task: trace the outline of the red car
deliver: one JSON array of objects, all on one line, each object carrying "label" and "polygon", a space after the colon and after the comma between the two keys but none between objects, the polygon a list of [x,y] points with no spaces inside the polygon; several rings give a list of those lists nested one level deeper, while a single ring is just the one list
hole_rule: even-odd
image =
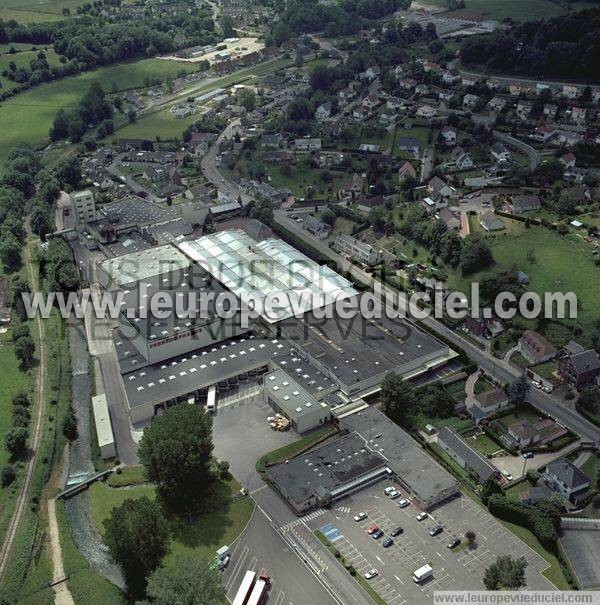
[{"label": "red car", "polygon": [[368,534],[371,535],[378,531],[380,529],[378,525],[374,525],[370,527],[369,527],[367,531]]}]

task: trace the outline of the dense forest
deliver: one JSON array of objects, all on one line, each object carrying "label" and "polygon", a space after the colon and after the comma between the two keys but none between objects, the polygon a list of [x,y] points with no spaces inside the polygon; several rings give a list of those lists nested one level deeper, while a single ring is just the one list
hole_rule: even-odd
[{"label": "dense forest", "polygon": [[463,64],[473,66],[484,66],[491,71],[513,72],[535,76],[583,78],[596,79],[600,77],[600,9],[590,9],[547,20],[529,22],[490,34],[468,38],[461,44],[460,57]]}]

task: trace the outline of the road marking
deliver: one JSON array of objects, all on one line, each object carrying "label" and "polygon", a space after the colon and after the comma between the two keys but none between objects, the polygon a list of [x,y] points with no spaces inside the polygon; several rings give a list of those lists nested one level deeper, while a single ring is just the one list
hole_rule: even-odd
[{"label": "road marking", "polygon": [[381,564],[385,566],[387,564],[377,555],[376,554],[376,558]]},{"label": "road marking", "polygon": [[396,575],[394,576],[397,581],[403,585],[404,585],[404,582]]}]

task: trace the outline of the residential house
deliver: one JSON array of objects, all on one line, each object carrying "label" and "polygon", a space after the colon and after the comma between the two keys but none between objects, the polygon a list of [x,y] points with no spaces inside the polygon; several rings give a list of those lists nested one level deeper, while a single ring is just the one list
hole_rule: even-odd
[{"label": "residential house", "polygon": [[355,82],[351,82],[347,87],[339,91],[338,95],[343,103],[348,103],[354,99],[357,95],[358,91],[358,84]]},{"label": "residential house", "polygon": [[558,373],[566,382],[579,389],[580,388],[595,383],[600,375],[600,359],[597,352],[593,349],[586,349],[574,341],[570,341],[567,345],[560,350],[558,354]]},{"label": "residential house", "polygon": [[380,66],[376,65],[375,65],[368,67],[364,74],[367,80],[373,80],[380,76],[381,72]]},{"label": "residential house", "polygon": [[391,125],[396,123],[398,119],[398,115],[396,112],[388,111],[384,111],[379,114],[379,122],[384,125]]},{"label": "residential house", "polygon": [[571,117],[574,122],[580,123],[585,122],[587,115],[587,109],[582,107],[574,106],[572,109]]},{"label": "residential house", "polygon": [[427,119],[433,118],[436,115],[437,111],[435,108],[427,105],[423,105],[417,109],[416,115],[418,118]]},{"label": "residential house", "polygon": [[364,178],[355,172],[348,180],[343,183],[337,195],[342,199],[354,199],[361,194],[364,186]]},{"label": "residential house", "polygon": [[542,142],[546,142],[553,138],[558,130],[554,127],[549,125],[543,125],[536,128],[533,135],[535,140]]},{"label": "residential house", "polygon": [[431,215],[443,209],[448,207],[448,199],[438,194],[435,195],[427,196],[421,201],[421,205],[426,212]]},{"label": "residential house", "polygon": [[532,506],[543,500],[549,499],[553,494],[552,490],[544,484],[537,486],[532,486],[519,493],[519,501],[524,504]]},{"label": "residential house", "polygon": [[469,410],[474,419],[477,424],[493,415],[497,412],[505,408],[509,407],[510,403],[509,399],[505,392],[499,389],[495,388],[483,393],[475,394],[473,404]]},{"label": "residential house", "polygon": [[328,101],[318,106],[315,112],[315,119],[320,121],[325,120],[331,117],[332,113],[332,102]]},{"label": "residential house", "polygon": [[562,95],[569,99],[577,99],[580,95],[579,88],[574,85],[569,85],[565,84],[562,88]]},{"label": "residential house", "polygon": [[378,96],[373,94],[370,94],[364,98],[362,102],[363,107],[368,108],[366,109],[372,110],[379,105],[381,101],[380,100]]},{"label": "residential house", "polygon": [[459,231],[460,227],[460,218],[454,213],[447,208],[443,208],[435,215],[436,219],[437,219],[443,222],[449,230]]},{"label": "residential house", "polygon": [[397,80],[404,77],[405,73],[404,69],[400,64],[393,69],[393,72],[394,76]]},{"label": "residential house", "polygon": [[474,166],[474,162],[468,153],[461,147],[457,146],[452,151],[451,156],[455,164],[458,169],[463,170],[471,168]]},{"label": "residential house", "polygon": [[470,333],[481,338],[490,338],[501,333],[504,329],[501,323],[494,318],[475,317],[468,315],[465,319],[464,326]]},{"label": "residential house", "polygon": [[437,63],[427,60],[423,63],[423,69],[425,73],[434,72],[439,71],[440,67]]},{"label": "residential house", "polygon": [[415,157],[418,157],[420,152],[420,144],[419,140],[414,137],[399,137],[397,140],[397,146],[400,151],[405,151],[414,154]]},{"label": "residential house", "polygon": [[491,155],[497,160],[510,160],[510,152],[505,145],[499,142],[495,142],[492,146],[490,150]]},{"label": "residential house", "polygon": [[571,152],[567,152],[559,158],[559,160],[563,165],[566,169],[574,168],[576,164],[576,159],[575,155]]},{"label": "residential house", "polygon": [[588,496],[591,483],[590,478],[580,469],[567,459],[560,458],[547,464],[543,475],[551,489],[561,494],[568,500],[576,505],[582,503]]},{"label": "residential house", "polygon": [[373,266],[381,261],[382,253],[366,243],[360,241],[352,236],[343,234],[338,234],[335,239],[334,243],[334,247],[337,251],[357,260],[368,266]]},{"label": "residential house", "polygon": [[295,139],[294,142],[295,149],[298,151],[310,151],[317,150],[321,149],[322,145],[322,140],[319,138],[305,138],[303,139]]},{"label": "residential house", "polygon": [[401,183],[405,181],[409,177],[416,179],[417,177],[417,172],[414,167],[412,163],[408,161],[405,161],[400,168],[398,172],[399,182]]},{"label": "residential house", "polygon": [[392,110],[396,110],[405,109],[407,103],[402,99],[398,97],[392,96],[388,96],[386,102],[386,108]]},{"label": "residential house", "polygon": [[540,434],[528,421],[524,420],[512,424],[508,426],[508,435],[515,441],[519,448],[524,448],[532,446],[539,442],[541,438]]},{"label": "residential house", "polygon": [[575,145],[583,140],[583,134],[579,132],[567,130],[558,130],[556,133],[556,145],[565,145],[571,147]]},{"label": "residential house", "polygon": [[541,208],[541,202],[539,196],[535,195],[516,195],[511,197],[507,197],[503,205],[503,211],[512,214],[521,214],[528,211],[537,210]]},{"label": "residential house", "polygon": [[368,112],[364,107],[360,106],[354,108],[352,114],[352,118],[354,121],[361,122],[365,120],[368,116]]},{"label": "residential house", "polygon": [[455,93],[451,90],[440,90],[438,94],[438,98],[440,101],[447,102],[451,100],[455,95]]},{"label": "residential house", "polygon": [[410,78],[402,78],[399,82],[400,87],[405,90],[412,90],[417,84],[417,83],[414,79]]},{"label": "residential house", "polygon": [[483,229],[487,231],[495,231],[504,229],[505,225],[501,218],[492,211],[488,211],[484,213],[479,215],[479,222]]},{"label": "residential house", "polygon": [[519,100],[517,104],[517,108],[516,109],[517,115],[520,119],[524,120],[528,119],[532,109],[533,105],[530,101],[523,100]]},{"label": "residential house", "polygon": [[461,85],[465,87],[475,86],[478,82],[478,78],[474,76],[464,75],[463,74],[461,81]]},{"label": "residential house", "polygon": [[477,102],[479,98],[477,95],[471,94],[466,94],[463,98],[462,105],[463,103],[463,107],[469,108],[474,107]]},{"label": "residential house", "polygon": [[503,110],[507,103],[506,99],[496,96],[491,99],[487,104],[491,111],[500,112]]},{"label": "residential house", "polygon": [[510,96],[519,96],[527,92],[527,88],[526,86],[519,82],[511,82],[509,85],[509,92]]},{"label": "residential house", "polygon": [[446,145],[452,145],[456,142],[457,138],[457,130],[450,126],[444,126],[441,131],[441,135]]},{"label": "residential house", "polygon": [[429,86],[426,84],[418,84],[415,88],[415,93],[421,95],[425,95],[429,93]]},{"label": "residential house", "polygon": [[429,193],[435,196],[439,195],[445,198],[451,198],[458,197],[458,193],[455,188],[447,184],[444,180],[439,177],[435,176],[428,182],[427,187]]},{"label": "residential house", "polygon": [[331,226],[325,223],[312,215],[308,215],[304,220],[302,226],[306,230],[315,236],[320,239],[324,239],[328,237],[331,231]]},{"label": "residential house", "polygon": [[549,103],[545,103],[543,109],[543,115],[547,117],[553,118],[555,117],[558,110],[558,106],[555,104]]},{"label": "residential house", "polygon": [[445,84],[452,85],[459,82],[461,78],[460,74],[457,69],[445,70],[442,76],[442,79]]},{"label": "residential house", "polygon": [[540,334],[532,330],[526,330],[519,340],[518,344],[520,353],[532,364],[539,364],[548,361],[556,356],[557,349]]},{"label": "residential house", "polygon": [[500,474],[497,468],[492,465],[485,457],[473,448],[449,427],[445,426],[439,432],[437,441],[437,445],[457,463],[462,468],[468,471],[480,485],[491,478],[497,478]]}]

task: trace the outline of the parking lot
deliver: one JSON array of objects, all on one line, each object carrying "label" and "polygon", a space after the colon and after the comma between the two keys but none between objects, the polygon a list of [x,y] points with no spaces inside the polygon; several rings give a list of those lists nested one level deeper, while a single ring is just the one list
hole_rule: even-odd
[{"label": "parking lot", "polygon": [[[321,530],[361,575],[373,567],[379,571],[378,576],[369,581],[373,587],[389,604],[400,605],[404,603],[431,603],[434,591],[460,589],[483,589],[482,577],[486,568],[500,555],[524,556],[528,562],[527,573],[527,585],[529,589],[550,590],[555,588],[540,572],[548,567],[547,562],[509,531],[483,508],[464,495],[438,507],[420,522],[415,518],[420,511],[413,505],[400,509],[396,502],[408,496],[396,485],[401,494],[400,499],[392,500],[385,495],[382,489],[391,483],[381,482],[338,502],[330,511],[306,521],[312,530]],[[413,572],[427,563],[433,567],[433,577],[422,584],[415,584],[412,579]],[[386,549],[381,544],[398,525],[404,529],[403,533],[394,539],[394,544]],[[368,535],[367,529],[376,523],[386,535],[377,540]],[[464,535],[469,530],[474,531],[477,537],[475,548],[468,548]],[[433,538],[427,531],[439,522],[445,529]],[[462,543],[452,551],[447,546],[453,536],[460,538]],[[352,517],[362,511],[369,517],[357,523]]]}]

